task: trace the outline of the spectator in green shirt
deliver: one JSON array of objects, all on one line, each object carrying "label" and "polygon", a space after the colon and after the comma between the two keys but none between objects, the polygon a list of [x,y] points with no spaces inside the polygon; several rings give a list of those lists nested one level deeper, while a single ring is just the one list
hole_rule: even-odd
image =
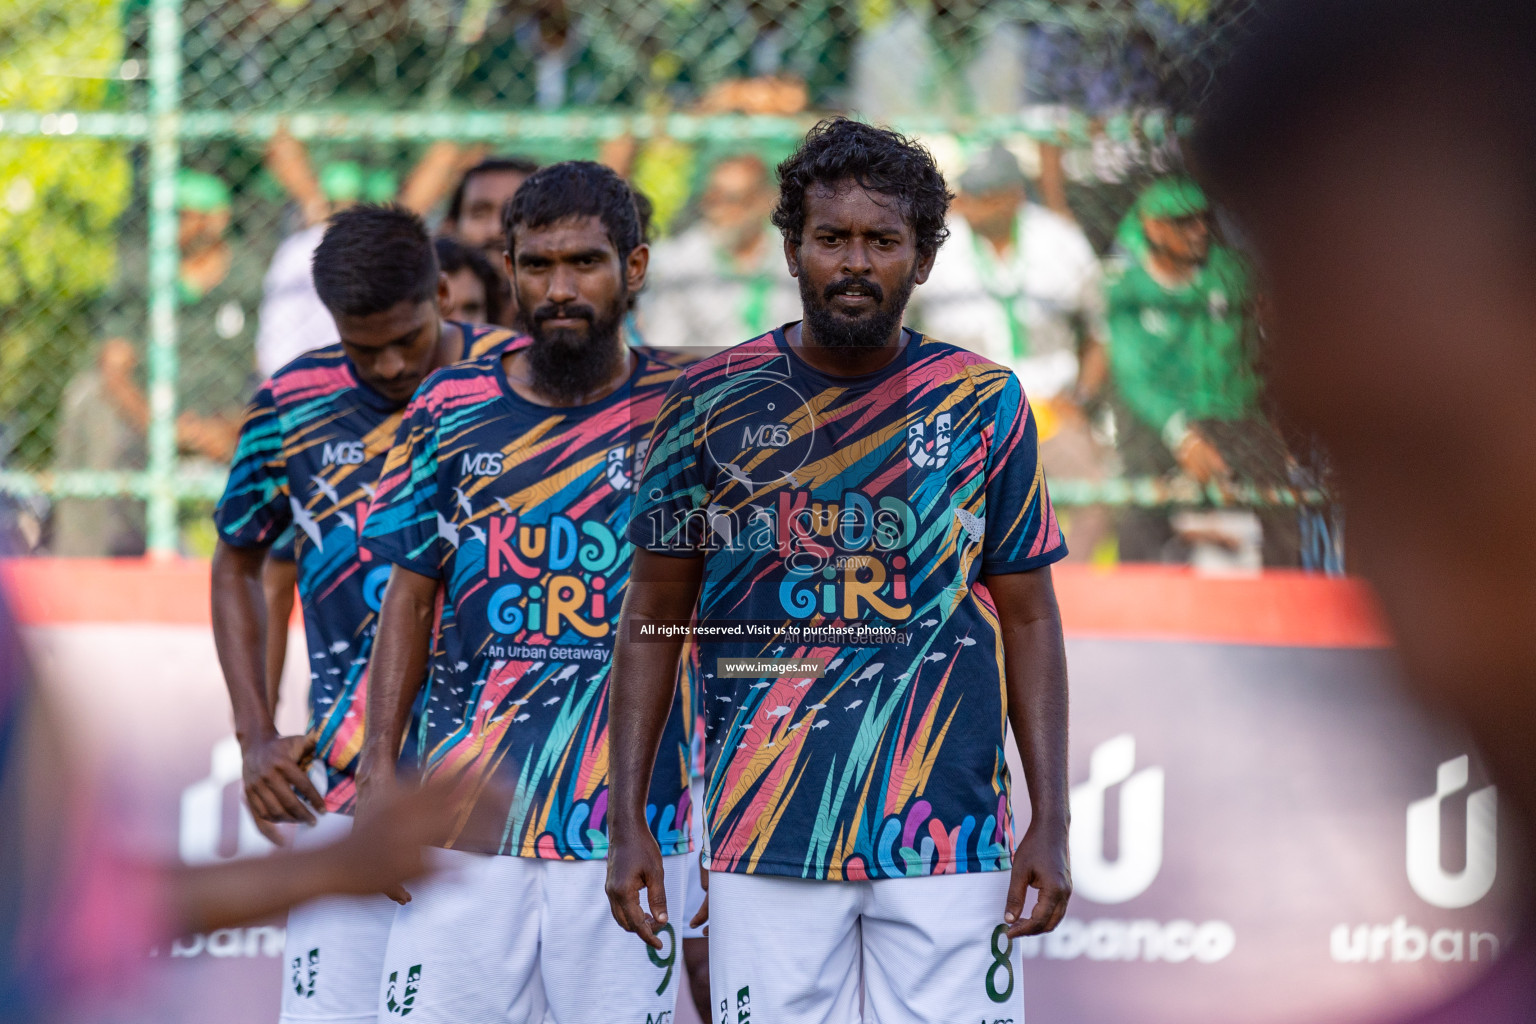
[{"label": "spectator in green shirt", "polygon": [[[1117,432],[1125,472],[1131,476],[1162,476],[1178,470],[1202,484],[1237,480],[1268,484],[1287,484],[1289,469],[1283,442],[1258,411],[1259,384],[1249,355],[1251,290],[1245,268],[1235,253],[1211,239],[1208,201],[1197,185],[1183,177],[1159,180],[1143,190],[1117,232],[1118,255],[1108,263],[1105,277],[1109,366],[1118,402]],[[1133,509],[1122,518],[1119,554],[1128,561],[1167,560],[1173,534],[1166,513]],[[1290,564],[1294,521],[1272,522],[1264,515],[1265,563]]]},{"label": "spectator in green shirt", "polygon": [[[255,385],[254,334],[265,263],[242,245],[229,241],[230,195],[228,187],[214,175],[184,169],[177,180],[178,244],[177,444],[182,453],[215,464],[229,461],[244,405]],[[74,375],[64,394],[55,446],[55,470],[135,471],[145,469],[150,415],[144,356],[148,332],[147,253],[143,240],[135,239],[121,249],[118,286],[104,299],[100,322],[104,339],[91,362]],[[54,504],[51,551],[56,555],[99,557],[141,554],[144,549],[144,505],[138,498],[67,498]]]}]

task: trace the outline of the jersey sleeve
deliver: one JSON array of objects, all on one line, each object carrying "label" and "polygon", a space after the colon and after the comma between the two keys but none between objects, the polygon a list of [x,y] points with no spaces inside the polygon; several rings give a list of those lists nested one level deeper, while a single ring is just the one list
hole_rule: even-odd
[{"label": "jersey sleeve", "polygon": [[363,546],[375,556],[424,576],[440,578],[446,554],[440,523],[446,523],[438,507],[438,440],[436,416],[420,392],[405,413],[384,466],[362,536]]},{"label": "jersey sleeve", "polygon": [[987,517],[984,526],[982,571],[991,575],[1028,571],[1058,561],[1068,552],[1049,498],[1044,472],[1039,456],[1035,418],[1016,377],[1010,372],[1006,383],[996,397],[986,464]]},{"label": "jersey sleeve", "polygon": [[286,562],[296,562],[296,528],[290,523],[273,542],[267,553],[270,559]]},{"label": "jersey sleeve", "polygon": [[706,541],[704,508],[707,492],[704,481],[702,425],[699,421],[688,374],[678,375],[664,400],[653,434],[629,528],[630,541],[637,547],[656,553],[687,557],[700,553]]},{"label": "jersey sleeve", "polygon": [[264,384],[257,391],[245,413],[225,490],[216,507],[213,518],[220,538],[235,548],[271,545],[293,523],[281,427],[270,384]]}]

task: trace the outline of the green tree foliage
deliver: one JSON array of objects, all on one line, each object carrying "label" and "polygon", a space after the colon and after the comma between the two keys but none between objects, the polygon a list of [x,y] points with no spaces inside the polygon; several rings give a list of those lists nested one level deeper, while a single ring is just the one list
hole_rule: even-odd
[{"label": "green tree foliage", "polygon": [[[117,222],[130,197],[131,173],[126,143],[65,137],[75,124],[67,115],[54,124],[60,135],[40,137],[0,137],[0,417],[17,447],[13,457],[23,465],[46,462],[53,415],[64,385],[91,345],[91,303],[112,283],[116,272]],[[0,11],[0,111],[86,111],[108,107],[120,93],[113,87],[121,75],[123,45],[120,0],[5,0]]]}]

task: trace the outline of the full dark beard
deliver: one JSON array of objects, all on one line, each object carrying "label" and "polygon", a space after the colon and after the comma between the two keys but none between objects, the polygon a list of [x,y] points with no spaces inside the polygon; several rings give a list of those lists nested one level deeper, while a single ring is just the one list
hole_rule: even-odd
[{"label": "full dark beard", "polygon": [[606,315],[592,318],[585,332],[563,328],[545,329],[538,315],[527,317],[531,343],[527,352],[527,362],[533,387],[540,392],[565,403],[575,403],[609,380],[618,372],[624,353],[617,336],[626,309],[622,302]]},{"label": "full dark beard", "polygon": [[915,267],[914,272],[889,296],[883,295],[880,287],[872,282],[862,282],[874,295],[878,303],[872,310],[858,317],[850,317],[834,312],[830,307],[830,299],[841,293],[848,280],[833,282],[818,294],[803,271],[797,276],[805,318],[816,341],[828,349],[877,348],[885,344],[901,322],[905,307],[915,286]]}]

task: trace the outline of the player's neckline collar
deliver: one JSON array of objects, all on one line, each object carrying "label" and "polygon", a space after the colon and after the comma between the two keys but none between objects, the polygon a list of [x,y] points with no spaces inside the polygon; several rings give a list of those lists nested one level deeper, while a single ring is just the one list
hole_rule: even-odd
[{"label": "player's neckline collar", "polygon": [[396,403],[367,384],[360,378],[350,358],[343,353],[342,358],[348,377],[364,404],[381,413],[389,414],[402,411],[409,403],[409,398],[404,402]]},{"label": "player's neckline collar", "polygon": [[925,337],[909,327],[902,326],[908,340],[899,353],[885,365],[878,369],[865,374],[849,376],[828,373],[806,362],[788,341],[785,332],[786,324],[773,329],[771,335],[777,348],[787,356],[794,371],[805,374],[826,385],[848,389],[860,389],[876,383],[897,372],[909,367],[918,349]]}]

